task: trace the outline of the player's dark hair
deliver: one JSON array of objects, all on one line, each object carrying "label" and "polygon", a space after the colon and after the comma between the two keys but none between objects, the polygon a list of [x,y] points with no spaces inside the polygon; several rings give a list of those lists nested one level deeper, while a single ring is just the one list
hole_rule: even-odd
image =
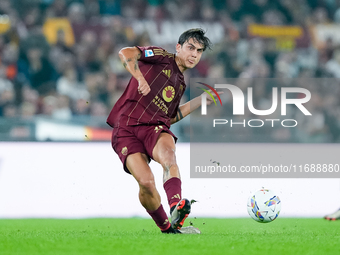
[{"label": "player's dark hair", "polygon": [[179,38],[178,42],[181,46],[190,39],[193,39],[195,43],[196,41],[204,46],[203,51],[207,50],[205,49],[207,48],[211,49],[212,45],[212,44],[209,38],[205,36],[205,32],[203,29],[199,28],[193,28],[195,29],[190,29],[181,34],[181,35]]}]

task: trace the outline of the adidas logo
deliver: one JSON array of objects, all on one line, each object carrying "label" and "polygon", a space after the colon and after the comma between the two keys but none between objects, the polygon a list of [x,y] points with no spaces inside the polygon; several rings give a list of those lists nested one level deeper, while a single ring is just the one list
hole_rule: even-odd
[{"label": "adidas logo", "polygon": [[165,73],[170,79],[171,74],[171,70],[162,70],[164,74]]},{"label": "adidas logo", "polygon": [[164,128],[162,127],[164,126],[159,125],[161,126],[156,126],[154,130],[157,132],[155,133],[157,133]]},{"label": "adidas logo", "polygon": [[175,194],[177,195],[174,195],[171,199],[175,198],[180,199],[180,195],[179,194]]}]

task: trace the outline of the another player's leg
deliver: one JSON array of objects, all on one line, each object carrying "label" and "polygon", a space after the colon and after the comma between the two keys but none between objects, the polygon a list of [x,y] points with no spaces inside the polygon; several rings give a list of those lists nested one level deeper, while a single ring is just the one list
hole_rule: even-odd
[{"label": "another player's leg", "polygon": [[338,209],[338,210],[331,214],[325,216],[323,217],[327,220],[333,221],[338,220],[340,220],[340,209]]},{"label": "another player's leg", "polygon": [[164,188],[166,192],[170,208],[171,220],[171,224],[174,229],[181,229],[184,223],[184,221],[188,216],[191,209],[191,205],[188,199],[181,199],[181,183],[179,169],[176,161],[175,150],[175,143],[173,137],[169,134],[164,132],[159,135],[156,145],[153,150],[153,156],[154,160],[161,164],[164,170],[163,174],[163,178]]},{"label": "another player's leg", "polygon": [[153,174],[148,164],[148,159],[146,155],[141,153],[136,153],[128,156],[126,160],[126,166],[137,181],[139,185],[139,199],[141,203],[146,210],[153,219],[162,232],[169,232],[173,233],[176,232],[172,228],[165,212],[161,203],[161,199],[159,194],[156,188]]}]

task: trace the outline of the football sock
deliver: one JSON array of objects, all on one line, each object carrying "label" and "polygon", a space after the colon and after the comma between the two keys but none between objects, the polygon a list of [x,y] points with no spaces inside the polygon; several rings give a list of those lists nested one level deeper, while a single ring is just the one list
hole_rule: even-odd
[{"label": "football sock", "polygon": [[175,177],[173,177],[166,181],[163,186],[165,191],[166,192],[168,201],[170,208],[174,207],[181,199],[181,181],[179,178]]},{"label": "football sock", "polygon": [[147,210],[147,211],[152,218],[156,224],[161,230],[161,231],[165,231],[166,230],[171,226],[167,216],[164,210],[162,205],[160,205],[160,206],[157,210],[153,211]]}]

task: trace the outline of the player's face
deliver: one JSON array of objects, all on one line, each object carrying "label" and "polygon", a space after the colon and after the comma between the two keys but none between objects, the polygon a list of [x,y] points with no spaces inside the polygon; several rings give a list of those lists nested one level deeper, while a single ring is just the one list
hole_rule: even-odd
[{"label": "player's face", "polygon": [[193,39],[190,39],[182,45],[178,44],[176,46],[177,57],[180,59],[180,63],[182,67],[182,68],[186,69],[195,67],[200,60],[203,52],[203,45],[199,43],[194,41]]}]

